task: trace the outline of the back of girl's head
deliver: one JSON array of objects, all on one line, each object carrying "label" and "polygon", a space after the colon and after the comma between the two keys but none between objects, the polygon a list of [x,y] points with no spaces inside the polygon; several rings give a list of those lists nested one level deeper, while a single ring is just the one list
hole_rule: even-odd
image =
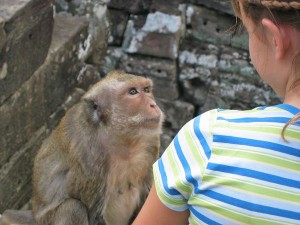
[{"label": "back of girl's head", "polygon": [[[264,17],[270,20],[275,24],[282,25],[287,25],[292,27],[299,32],[297,32],[300,38],[300,0],[231,0],[232,5],[235,13],[238,18],[241,18],[241,10],[243,10],[244,14],[254,22],[258,27],[263,27],[261,22]],[[300,48],[298,54],[294,57],[292,68],[294,76],[295,74],[298,77],[297,85],[300,84],[300,73],[299,69],[300,61]]]},{"label": "back of girl's head", "polygon": [[[248,17],[257,27],[262,27],[262,19],[266,18],[270,20],[275,24],[280,25],[289,26],[295,29],[297,34],[297,38],[300,38],[300,0],[231,0],[232,5],[235,13],[238,18],[242,18],[242,10],[244,15]],[[292,64],[292,74],[296,76],[294,83],[290,88],[293,88],[300,85],[300,49],[298,49],[298,52],[294,58]],[[282,137],[284,137],[284,133],[286,129],[289,125],[294,123],[300,119],[300,112],[288,123],[287,123],[282,131]],[[264,34],[260,32],[259,34]]]},{"label": "back of girl's head", "polygon": [[259,24],[263,18],[267,18],[278,24],[284,24],[289,25],[294,27],[300,31],[300,0],[231,0],[234,10],[237,16],[241,18],[241,10],[240,6],[242,6],[246,14],[254,23]]}]

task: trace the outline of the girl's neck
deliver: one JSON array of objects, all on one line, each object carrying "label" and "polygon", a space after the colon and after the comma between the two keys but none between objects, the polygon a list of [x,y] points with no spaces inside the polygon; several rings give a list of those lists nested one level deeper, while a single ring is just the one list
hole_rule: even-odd
[{"label": "girl's neck", "polygon": [[300,109],[300,82],[298,85],[294,87],[287,90],[285,95],[284,98],[284,102],[285,104],[289,104]]}]

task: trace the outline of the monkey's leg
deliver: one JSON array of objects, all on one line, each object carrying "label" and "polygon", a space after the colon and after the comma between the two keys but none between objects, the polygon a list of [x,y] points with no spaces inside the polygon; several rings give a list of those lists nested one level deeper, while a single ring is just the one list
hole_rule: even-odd
[{"label": "monkey's leg", "polygon": [[59,205],[59,206],[52,210],[47,212],[47,214],[43,216],[38,219],[38,224],[41,225],[74,225],[78,224],[83,225],[89,225],[88,216],[87,210],[84,204],[78,200],[74,199],[67,199]]},{"label": "monkey's leg", "polygon": [[33,217],[32,212],[31,210],[6,210],[0,218],[0,225],[37,225]]}]

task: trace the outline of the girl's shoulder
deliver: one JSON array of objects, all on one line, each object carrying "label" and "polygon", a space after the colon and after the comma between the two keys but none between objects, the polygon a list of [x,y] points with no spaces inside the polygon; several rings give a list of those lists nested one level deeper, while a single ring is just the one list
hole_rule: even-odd
[{"label": "girl's shoulder", "polygon": [[226,130],[226,132],[230,132],[234,129],[240,130],[247,129],[251,129],[263,127],[275,126],[281,128],[292,118],[298,113],[300,112],[300,110],[292,106],[285,104],[279,104],[281,105],[268,106],[264,106],[258,107],[248,110],[240,110],[218,109],[213,109],[199,115],[192,119],[187,123],[183,127],[178,133],[180,137],[185,136],[187,132],[191,135],[199,137],[205,139],[208,143],[212,143],[213,135],[220,130]]},{"label": "girl's shoulder", "polygon": [[[225,120],[238,122],[239,121],[243,122],[252,121],[269,121],[270,119],[273,121],[276,118],[291,118],[298,113],[300,113],[300,109],[298,109],[290,105],[286,104],[278,104],[280,105],[268,106],[262,106],[258,107],[248,110],[235,110],[221,109],[217,109],[215,114],[216,120]],[[273,120],[271,119],[272,118],[274,118]]]},{"label": "girl's shoulder", "polygon": [[[208,146],[207,149],[212,145],[215,135],[223,134],[234,134],[232,133],[240,134],[244,132],[250,132],[259,133],[268,131],[269,132],[275,132],[280,133],[285,124],[289,122],[300,110],[292,106],[285,104],[280,104],[280,105],[256,107],[250,110],[240,110],[218,109],[213,109],[199,115],[192,119],[184,125],[177,135],[179,140],[193,139],[194,140],[201,140],[203,146]],[[300,130],[300,126],[294,129]]]}]

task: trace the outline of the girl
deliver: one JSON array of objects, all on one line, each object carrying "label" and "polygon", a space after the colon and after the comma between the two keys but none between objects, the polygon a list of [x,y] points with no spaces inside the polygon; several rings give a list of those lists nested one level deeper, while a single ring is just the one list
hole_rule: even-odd
[{"label": "girl", "polygon": [[148,197],[140,213],[133,224],[138,225],[229,224],[300,224],[300,127],[297,123],[300,113],[300,0],[232,0],[232,4],[237,17],[241,20],[249,35],[249,49],[252,62],[259,74],[284,100],[283,104],[267,107],[265,106],[246,111],[222,110],[218,109],[207,112],[193,119],[182,128],[162,156],[154,165],[154,184]]}]

